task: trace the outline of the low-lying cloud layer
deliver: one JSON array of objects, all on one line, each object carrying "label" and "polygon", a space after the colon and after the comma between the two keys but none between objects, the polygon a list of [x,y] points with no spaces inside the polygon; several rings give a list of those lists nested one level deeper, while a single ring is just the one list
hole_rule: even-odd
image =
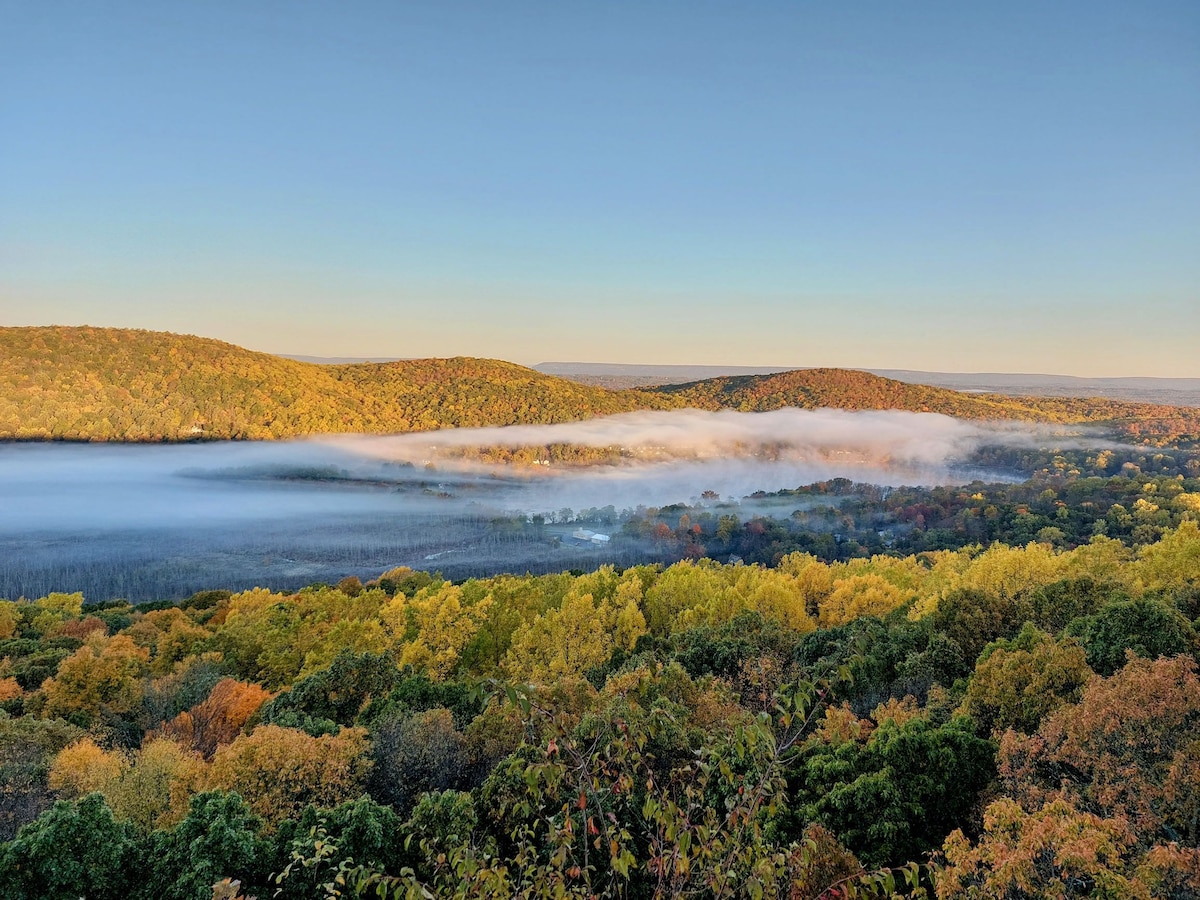
[{"label": "low-lying cloud layer", "polygon": [[887,411],[803,410],[791,408],[762,413],[683,411],[640,412],[570,424],[451,430],[379,437],[354,436],[322,439],[331,446],[369,458],[415,464],[434,463],[444,472],[504,472],[502,468],[464,461],[453,451],[478,447],[550,447],[554,445],[619,449],[620,457],[602,466],[547,468],[528,480],[523,499],[538,509],[583,505],[650,506],[685,501],[712,490],[731,500],[756,491],[773,491],[838,477],[885,485],[959,483],[981,476],[963,467],[980,445],[1032,446],[1052,442],[1063,445],[1075,439],[1049,428],[1003,423],[970,422],[936,414]]},{"label": "low-lying cloud layer", "polygon": [[794,459],[826,460],[840,457],[854,465],[937,467],[968,453],[986,439],[1012,438],[1029,432],[954,419],[943,415],[897,411],[804,410],[788,408],[763,413],[687,410],[638,412],[568,424],[461,429],[378,437],[327,438],[328,442],[385,459],[425,459],[443,449],[485,446],[519,447],[564,444],[588,447],[619,447],[631,450],[661,449],[677,455],[719,460],[733,455],[752,456],[769,447],[786,447]]},{"label": "low-lying cloud layer", "polygon": [[[452,430],[389,436],[334,436],[280,443],[212,443],[175,446],[29,444],[0,446],[0,530],[137,528],[304,517],[309,526],[323,516],[367,516],[449,508],[455,501],[530,513],[596,506],[637,507],[686,502],[709,490],[733,500],[757,490],[772,491],[836,477],[888,485],[966,482],[980,475],[960,468],[982,444],[1028,445],[1069,439],[1042,429],[962,421],[935,414],[786,409],[762,413],[681,411],[636,413],[571,424]],[[614,465],[505,467],[465,459],[451,451],[477,447],[547,447],[553,445],[621,448]]]},{"label": "low-lying cloud layer", "polygon": [[[565,425],[453,430],[394,436],[334,436],[279,443],[207,443],[180,445],[0,444],[0,550],[8,594],[80,587],[92,593],[145,597],[218,584],[301,583],[356,568],[368,572],[399,564],[490,570],[567,567],[582,564],[565,545],[505,543],[512,535],[491,525],[497,515],[547,513],[613,506],[619,510],[691,502],[710,491],[727,501],[838,477],[884,485],[964,483],[990,475],[968,467],[973,450],[983,445],[1072,445],[1076,440],[1044,429],[966,422],[934,414],[787,410],[763,413],[677,411],[640,413]],[[524,448],[522,459],[551,465],[504,465],[483,461],[505,454],[473,452],[478,448]],[[578,465],[589,454],[558,453],[563,446],[617,449],[593,454],[604,464]]]}]

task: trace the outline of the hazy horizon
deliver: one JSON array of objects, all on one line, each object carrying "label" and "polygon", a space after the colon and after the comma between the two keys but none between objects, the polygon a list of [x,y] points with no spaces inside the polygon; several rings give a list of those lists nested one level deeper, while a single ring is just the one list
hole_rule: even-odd
[{"label": "hazy horizon", "polygon": [[[1058,372],[1011,371],[903,369],[841,365],[819,366],[802,364],[780,365],[722,365],[703,362],[676,363],[591,361],[587,360],[542,360],[536,361],[507,359],[502,360],[553,375],[572,374],[673,374],[701,370],[712,370],[700,378],[719,377],[725,374],[738,375],[770,374],[817,368],[836,368],[867,372],[887,377],[895,377],[900,375],[1030,379],[1059,379],[1072,382],[1126,382],[1177,383],[1192,388],[1200,387],[1200,376],[1090,375],[1075,375]],[[269,351],[259,351],[288,359],[319,364],[385,363],[425,358],[376,355],[332,356],[309,355]]]}]

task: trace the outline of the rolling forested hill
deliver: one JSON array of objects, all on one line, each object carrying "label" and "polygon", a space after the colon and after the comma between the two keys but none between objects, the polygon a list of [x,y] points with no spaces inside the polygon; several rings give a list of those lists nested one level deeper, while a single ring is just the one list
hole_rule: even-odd
[{"label": "rolling forested hill", "polygon": [[767,375],[734,376],[644,390],[613,391],[577,383],[502,361],[466,358],[409,360],[343,365],[318,365],[256,352],[211,339],[148,331],[83,327],[0,328],[0,439],[170,441],[203,438],[271,439],[330,432],[393,432],[453,427],[564,422],[642,409],[698,408],[761,411],[785,407],[924,410],[965,418],[1108,424],[1125,437],[1155,443],[1176,439],[1194,443],[1200,433],[1200,410],[1090,398],[1023,398],[972,394],[901,382],[853,370],[811,369]]},{"label": "rolling forested hill", "polygon": [[677,400],[583,386],[502,361],[462,358],[332,366],[305,363],[251,351],[211,339],[147,331],[82,327],[0,328],[0,434],[1,438],[147,441],[210,438],[270,439],[329,432],[390,432],[466,426],[561,422],[649,407],[680,405]]},{"label": "rolling forested hill", "polygon": [[856,370],[816,368],[765,375],[731,376],[656,388],[653,393],[683,401],[685,406],[713,410],[727,408],[745,411],[766,411],[785,407],[814,408],[826,407],[861,410],[899,409],[920,412],[935,412],[960,418],[1011,420],[1062,423],[1095,423],[1109,425],[1126,437],[1151,441],[1174,440],[1195,441],[1200,431],[1200,410],[1145,403],[1123,402],[1099,398],[1013,397],[995,394],[980,395],[898,381]]}]

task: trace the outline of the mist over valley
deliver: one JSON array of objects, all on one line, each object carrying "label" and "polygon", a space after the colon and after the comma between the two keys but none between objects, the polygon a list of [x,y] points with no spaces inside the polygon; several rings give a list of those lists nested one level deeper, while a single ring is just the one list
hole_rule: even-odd
[{"label": "mist over valley", "polygon": [[[681,411],[634,413],[573,424],[454,430],[395,436],[328,436],[281,442],[208,442],[168,445],[25,443],[0,444],[0,543],[6,562],[0,573],[0,595],[14,597],[70,589],[97,600],[118,596],[138,600],[185,596],[218,580],[226,588],[293,587],[352,574],[367,576],[397,565],[440,570],[456,577],[508,571],[545,571],[670,559],[673,549],[640,538],[622,525],[645,511],[683,503],[720,509],[724,514],[789,516],[801,506],[836,505],[837,499],[766,498],[767,494],[834,479],[885,486],[936,485],[1020,480],[1020,472],[978,466],[976,452],[982,446],[1028,447],[1081,440],[1046,428],[963,422],[935,414],[787,409],[764,413]],[[571,538],[585,524],[612,539],[601,545]]]},{"label": "mist over valley", "polygon": [[[883,487],[1018,483],[1052,461],[1054,448],[1080,456],[1065,467],[1112,475],[1122,463],[1100,464],[1084,450],[1190,448],[1200,440],[1200,411],[1103,399],[984,396],[890,380],[863,371],[818,369],[731,375],[643,390],[609,390],[487,358],[407,359],[381,363],[317,364],[276,357],[204,338],[124,329],[34,327],[0,330],[0,436],[17,442],[0,445],[0,596],[33,596],[70,587],[94,598],[177,599],[218,579],[228,589],[267,585],[290,589],[405,565],[461,578],[507,571],[547,572],[710,556],[770,563],[799,548],[828,559],[1012,537],[1083,540],[1092,514],[1063,531],[1056,520],[966,521],[959,499],[935,516],[875,496],[853,514],[843,490],[796,494],[803,486],[834,481]],[[762,534],[747,534],[755,517],[774,523]]]}]

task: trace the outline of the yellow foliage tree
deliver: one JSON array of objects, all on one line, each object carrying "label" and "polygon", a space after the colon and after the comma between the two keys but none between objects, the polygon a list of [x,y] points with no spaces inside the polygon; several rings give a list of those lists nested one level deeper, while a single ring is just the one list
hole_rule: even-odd
[{"label": "yellow foliage tree", "polygon": [[124,631],[137,645],[149,650],[151,674],[160,676],[170,673],[178,662],[199,652],[203,644],[211,638],[211,632],[191,621],[180,608],[173,608],[148,612]]},{"label": "yellow foliage tree", "polygon": [[329,808],[358,796],[370,767],[367,732],[360,728],[344,729],[337,734],[314,737],[295,729],[266,724],[220,748],[215,754],[208,776],[208,787],[240,793],[251,808],[267,822],[274,823],[296,816],[309,804]]},{"label": "yellow foliage tree", "polygon": [[647,592],[643,606],[649,629],[652,633],[662,635],[708,621],[713,618],[719,620],[732,616],[728,612],[731,603],[727,595],[728,587],[720,571],[720,566],[712,561],[696,562],[685,560],[667,568]]},{"label": "yellow foliage tree", "polygon": [[816,627],[809,614],[805,590],[797,576],[775,569],[769,569],[758,566],[725,567],[723,573],[730,582],[737,599],[733,615],[745,610],[754,610],[764,617],[778,622],[791,629],[804,634]]},{"label": "yellow foliage tree", "polygon": [[546,611],[515,633],[506,663],[509,672],[515,677],[538,682],[549,682],[577,677],[587,669],[605,662],[611,652],[613,635],[604,629],[592,596],[568,594],[559,608]]},{"label": "yellow foliage tree", "polygon": [[170,739],[160,737],[151,739],[135,754],[118,779],[102,791],[117,818],[130,821],[142,832],[173,827],[186,816],[191,796],[203,786],[206,767],[201,758]]},{"label": "yellow foliage tree", "polygon": [[130,756],[114,751],[105,751],[88,737],[68,746],[58,753],[51,764],[48,781],[50,788],[67,799],[76,799],[95,792],[101,793],[117,819],[129,821],[144,832],[176,825],[186,814],[191,795],[202,785],[205,767],[201,759],[169,739],[157,738],[150,740],[138,751]]},{"label": "yellow foliage tree", "polygon": [[1086,544],[1081,545],[1064,555],[1065,567],[1063,577],[1074,578],[1088,577],[1098,582],[1116,582],[1129,586],[1127,563],[1133,558],[1130,549],[1121,541],[1098,534]]},{"label": "yellow foliage tree", "polygon": [[65,799],[76,799],[95,792],[106,794],[112,785],[119,779],[127,764],[125,758],[119,753],[104,750],[88,736],[67,746],[54,757],[48,773],[48,786]]},{"label": "yellow foliage tree", "polygon": [[1195,492],[1189,493],[1186,492],[1177,494],[1174,498],[1175,505],[1180,509],[1189,513],[1197,514],[1200,513],[1200,493]]},{"label": "yellow foliage tree", "polygon": [[491,596],[487,595],[473,603],[464,603],[462,587],[446,583],[422,591],[406,602],[397,597],[382,611],[393,633],[399,633],[401,619],[416,629],[416,637],[404,645],[399,658],[400,665],[411,665],[426,670],[432,679],[440,680],[450,673],[458,662],[463,650],[475,636],[488,617],[493,601]]},{"label": "yellow foliage tree", "polygon": [[[286,687],[310,664],[314,671],[325,658],[337,655],[329,633],[342,621],[377,622],[380,618],[381,608],[390,598],[380,590],[365,590],[351,596],[333,588],[309,589],[287,596],[260,589],[233,595],[208,624],[221,627],[215,644],[237,667],[238,673],[274,689]],[[341,635],[353,635],[371,644],[371,627],[345,625]]]},{"label": "yellow foliage tree", "polygon": [[882,616],[907,602],[912,596],[876,574],[851,575],[837,580],[832,591],[819,608],[819,624],[823,627],[832,627],[846,623],[862,616]]},{"label": "yellow foliage tree", "polygon": [[102,711],[119,716],[127,716],[139,710],[142,697],[142,676],[146,674],[148,653],[145,649],[137,647],[129,637],[120,635],[110,638],[97,634],[63,662],[54,677],[47,679],[43,686],[45,697],[44,715],[65,718],[85,727],[95,724]]},{"label": "yellow foliage tree", "polygon": [[79,592],[69,594],[53,592],[46,596],[34,601],[34,606],[58,616],[60,620],[80,617],[84,600],[83,594]]},{"label": "yellow foliage tree", "polygon": [[0,601],[0,641],[15,636],[20,620],[20,614],[16,603],[11,601]]},{"label": "yellow foliage tree", "polygon": [[1045,717],[1066,703],[1078,700],[1081,691],[1093,674],[1087,665],[1083,648],[1070,638],[1058,641],[1031,625],[1027,625],[1016,639],[995,645],[979,661],[967,689],[962,710],[973,717],[986,732],[1002,733],[1011,727],[1026,733],[1034,732]]},{"label": "yellow foliage tree", "polygon": [[391,645],[392,641],[383,623],[378,619],[354,619],[338,620],[305,655],[300,678],[329,667],[340,652],[346,649],[356,654],[385,652]]},{"label": "yellow foliage tree", "polygon": [[615,644],[625,650],[632,650],[639,637],[647,633],[647,623],[640,605],[642,592],[640,582],[635,578],[621,583],[614,599],[614,607],[619,607],[615,623]]},{"label": "yellow foliage tree", "polygon": [[928,712],[919,705],[915,697],[907,694],[903,699],[891,698],[878,705],[871,713],[871,718],[876,724],[882,726],[885,722],[890,722],[899,729],[909,721],[928,718]]},{"label": "yellow foliage tree", "polygon": [[1048,544],[1032,542],[1023,547],[1009,547],[996,544],[970,562],[957,587],[978,590],[1000,597],[1014,597],[1022,593],[1051,583],[1063,577],[1068,559]]},{"label": "yellow foliage tree", "polygon": [[1200,527],[1194,519],[1183,520],[1177,528],[1166,531],[1158,542],[1142,548],[1135,563],[1130,567],[1132,580],[1136,588],[1143,591],[1175,588],[1200,583]]},{"label": "yellow foliage tree", "polygon": [[909,614],[909,619],[916,620],[935,612],[940,600],[961,584],[962,578],[972,561],[982,550],[977,544],[954,551],[949,550],[933,551],[920,554],[916,558],[927,570],[917,591],[918,596]]},{"label": "yellow foliage tree", "polygon": [[862,719],[852,710],[846,701],[839,706],[831,706],[826,709],[819,726],[810,739],[813,744],[828,744],[836,746],[854,742],[865,743],[875,728],[875,723],[868,719]]},{"label": "yellow foliage tree", "polygon": [[830,567],[810,554],[797,552],[784,556],[778,567],[778,572],[791,576],[808,613],[814,615],[833,590],[834,577]]}]

